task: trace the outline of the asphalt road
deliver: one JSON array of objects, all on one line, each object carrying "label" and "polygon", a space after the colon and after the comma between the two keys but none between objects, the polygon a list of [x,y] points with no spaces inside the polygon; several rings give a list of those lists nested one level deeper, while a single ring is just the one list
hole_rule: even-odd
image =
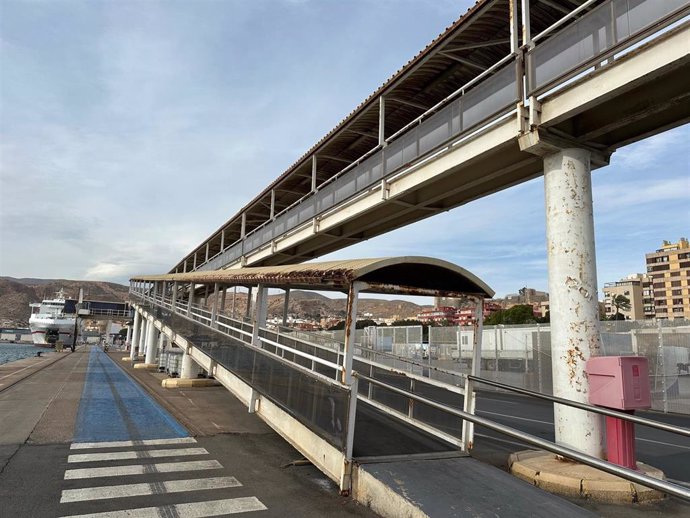
[{"label": "asphalt road", "polygon": [[[553,405],[549,402],[523,396],[483,392],[477,399],[477,414],[551,441],[554,441],[553,414]],[[690,485],[690,440],[686,437],[636,424],[636,450],[638,460],[662,469],[668,478]],[[501,450],[514,451],[516,447],[530,448],[527,444],[486,429],[478,427],[475,454],[494,464],[505,465],[505,459],[501,460]],[[642,417],[690,428],[690,416],[638,411],[636,414]]]}]

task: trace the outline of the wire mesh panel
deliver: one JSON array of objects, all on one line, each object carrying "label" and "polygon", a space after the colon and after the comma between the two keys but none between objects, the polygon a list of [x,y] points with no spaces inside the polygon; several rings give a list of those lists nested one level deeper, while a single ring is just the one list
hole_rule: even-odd
[{"label": "wire mesh panel", "polygon": [[220,332],[157,308],[154,312],[157,318],[175,330],[178,335],[183,336],[196,347],[303,423],[310,429],[341,450],[345,447],[350,392],[348,388],[302,371],[265,351],[250,347],[236,339]]},{"label": "wire mesh panel", "polygon": [[[641,321],[600,321],[601,343],[600,355],[605,356],[639,355],[648,358],[652,390],[652,408],[663,411],[690,414],[690,320],[666,320],[660,321],[645,320]],[[547,394],[553,394],[551,339],[550,326],[545,323],[517,326],[485,326],[483,332],[480,373],[481,377]],[[473,327],[447,328],[432,328],[429,332],[431,356],[429,365],[461,374],[470,373],[474,332]],[[435,379],[449,383],[457,384],[453,377],[432,369],[429,374]],[[457,334],[455,346],[450,343],[453,331]],[[451,359],[445,352],[450,349]],[[434,355],[433,350],[441,351]]]}]

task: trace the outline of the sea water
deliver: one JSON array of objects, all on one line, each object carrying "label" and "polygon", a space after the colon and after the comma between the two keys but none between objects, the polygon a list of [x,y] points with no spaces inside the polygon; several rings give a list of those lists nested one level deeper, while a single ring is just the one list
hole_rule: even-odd
[{"label": "sea water", "polygon": [[0,342],[0,364],[7,363],[36,355],[37,349],[33,344],[21,344],[10,342]]}]

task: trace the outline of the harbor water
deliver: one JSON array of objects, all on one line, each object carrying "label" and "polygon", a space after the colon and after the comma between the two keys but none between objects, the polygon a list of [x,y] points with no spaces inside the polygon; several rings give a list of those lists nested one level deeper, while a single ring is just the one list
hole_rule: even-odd
[{"label": "harbor water", "polygon": [[22,344],[11,342],[0,343],[0,364],[3,364],[19,360],[24,358],[31,357],[36,355],[37,349],[33,344]]}]

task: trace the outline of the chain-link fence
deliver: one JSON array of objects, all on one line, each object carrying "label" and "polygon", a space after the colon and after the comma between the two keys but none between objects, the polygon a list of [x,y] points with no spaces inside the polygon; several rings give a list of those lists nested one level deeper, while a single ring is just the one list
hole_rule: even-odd
[{"label": "chain-link fence", "polygon": [[[606,321],[600,322],[601,340],[601,356],[640,355],[648,358],[652,397],[652,408],[659,411],[690,414],[690,320],[677,320]],[[357,354],[362,354],[368,350],[385,353],[371,358],[402,370],[415,370],[415,365],[430,376],[455,384],[459,381],[453,376],[442,376],[443,372],[429,371],[428,367],[436,367],[442,370],[468,374],[471,368],[474,329],[470,327],[442,327],[403,326],[399,327],[372,327],[357,331],[356,340],[359,347]],[[484,326],[480,372],[481,377],[548,394],[553,394],[551,339],[550,324]],[[344,341],[344,331],[328,332],[333,341]]]},{"label": "chain-link fence", "polygon": [[[690,320],[661,320],[659,321],[605,321],[600,323],[602,346],[601,355],[640,355],[648,358],[652,397],[652,408],[660,411],[690,414]],[[553,389],[551,364],[552,360],[550,328],[548,324],[512,326],[487,326],[483,330],[481,376],[512,385],[551,394]],[[432,365],[466,373],[470,370],[474,329],[467,327],[432,328],[428,329]]]}]

